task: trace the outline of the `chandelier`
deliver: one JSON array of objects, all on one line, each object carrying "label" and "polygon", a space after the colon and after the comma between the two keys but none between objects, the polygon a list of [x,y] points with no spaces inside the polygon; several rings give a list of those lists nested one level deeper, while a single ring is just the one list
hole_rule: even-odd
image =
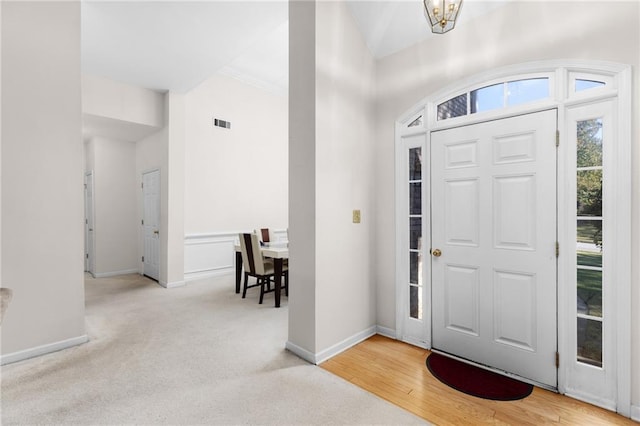
[{"label": "chandelier", "polygon": [[423,0],[424,8],[429,20],[431,27],[433,33],[442,34],[451,30],[455,27],[455,23],[462,5],[462,0]]}]

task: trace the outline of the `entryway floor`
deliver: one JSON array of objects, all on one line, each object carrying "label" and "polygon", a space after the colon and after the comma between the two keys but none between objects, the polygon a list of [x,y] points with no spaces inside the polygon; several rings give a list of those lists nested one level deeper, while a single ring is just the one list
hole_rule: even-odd
[{"label": "entryway floor", "polygon": [[378,335],[376,335],[321,364],[321,367],[366,390],[427,420],[439,425],[467,425],[490,424],[529,425],[554,424],[571,425],[637,425],[637,423],[614,413],[574,399],[535,387],[532,394],[523,400],[513,401],[497,401],[481,399],[461,393],[445,385],[432,376],[424,364],[430,351]]}]

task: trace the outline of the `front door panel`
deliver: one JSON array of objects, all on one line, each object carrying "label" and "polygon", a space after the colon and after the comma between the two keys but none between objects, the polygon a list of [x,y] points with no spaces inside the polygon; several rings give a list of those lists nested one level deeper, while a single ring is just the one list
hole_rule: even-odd
[{"label": "front door panel", "polygon": [[440,250],[441,256],[431,256],[433,305],[432,314],[432,345],[435,349],[514,374],[553,388],[557,388],[557,374],[555,364],[557,326],[556,309],[557,290],[556,279],[556,110],[536,113],[435,132],[431,133],[432,209],[432,248]]}]

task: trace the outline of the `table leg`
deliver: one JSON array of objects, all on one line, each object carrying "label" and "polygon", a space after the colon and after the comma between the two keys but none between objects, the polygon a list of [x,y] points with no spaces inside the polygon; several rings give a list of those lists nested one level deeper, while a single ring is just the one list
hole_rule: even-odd
[{"label": "table leg", "polygon": [[283,264],[283,258],[274,258],[275,292],[275,306],[276,308],[280,307],[281,289],[282,276]]},{"label": "table leg", "polygon": [[240,291],[241,280],[242,274],[242,253],[238,251],[236,251],[235,265],[236,271],[236,276],[235,291],[237,295]]}]

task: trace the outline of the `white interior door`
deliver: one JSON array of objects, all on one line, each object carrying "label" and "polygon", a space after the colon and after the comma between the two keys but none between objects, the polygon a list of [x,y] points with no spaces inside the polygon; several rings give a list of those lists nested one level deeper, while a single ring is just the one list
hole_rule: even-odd
[{"label": "white interior door", "polygon": [[557,349],[556,210],[556,146],[557,110],[540,112],[434,132],[431,136],[432,208],[432,348],[445,352],[528,379],[548,387],[557,388],[556,353]]},{"label": "white interior door", "polygon": [[93,208],[94,204],[93,195],[93,172],[87,172],[85,175],[85,180],[84,184],[85,188],[85,271],[89,272],[93,275],[95,262],[94,257],[94,213]]},{"label": "white interior door", "polygon": [[143,231],[143,274],[158,281],[159,277],[160,241],[159,233],[160,229],[160,170],[155,170],[143,174],[143,181],[142,185],[143,197],[143,219],[142,223]]}]

